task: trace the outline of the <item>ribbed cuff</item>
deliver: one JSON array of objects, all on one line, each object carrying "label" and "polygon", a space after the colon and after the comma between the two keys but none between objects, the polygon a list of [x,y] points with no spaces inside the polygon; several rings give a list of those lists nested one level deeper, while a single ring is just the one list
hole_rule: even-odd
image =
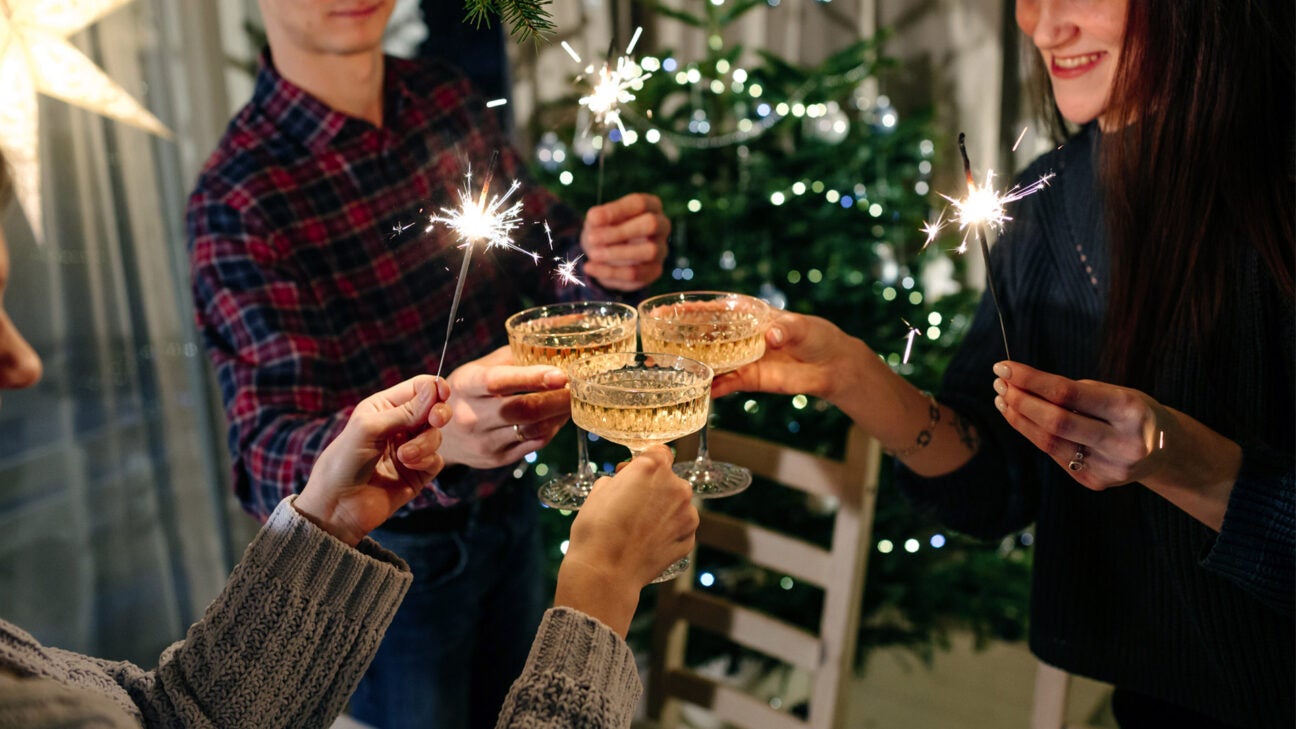
[{"label": "ribbed cuff", "polygon": [[624,725],[628,725],[642,690],[633,654],[626,642],[613,630],[601,622],[577,610],[565,607],[556,607],[548,610],[545,614],[528,658],[527,668],[568,676],[576,683],[606,697],[608,707],[624,711]]},{"label": "ribbed cuff", "polygon": [[1273,607],[1292,616],[1296,601],[1296,560],[1292,557],[1296,548],[1296,498],[1290,473],[1278,477],[1256,473],[1255,461],[1244,449],[1244,463],[1230,495],[1220,532],[1202,559],[1202,566],[1227,578]]},{"label": "ribbed cuff", "polygon": [[408,564],[367,537],[354,549],[310,522],[292,507],[293,495],[280,502],[246,550],[239,578],[257,581],[275,579],[287,584],[294,593],[353,617],[368,615],[385,625],[391,618],[412,581]]}]

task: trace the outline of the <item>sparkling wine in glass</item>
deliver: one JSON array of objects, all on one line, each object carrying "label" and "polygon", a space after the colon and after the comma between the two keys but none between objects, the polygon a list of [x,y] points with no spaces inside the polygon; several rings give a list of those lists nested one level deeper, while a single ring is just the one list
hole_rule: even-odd
[{"label": "sparkling wine in glass", "polygon": [[[758,298],[734,293],[706,291],[696,291],[661,295],[644,300],[638,306],[642,341],[644,350],[671,353],[696,359],[711,366],[717,375],[732,371],[761,357],[765,350],[765,335],[773,313],[770,306]],[[715,498],[739,493],[750,485],[752,478],[749,470],[738,465],[711,460],[707,443],[707,430],[702,428],[697,458],[693,462],[676,464],[674,471],[693,485],[695,493],[702,498]]]},{"label": "sparkling wine in glass", "polygon": [[[636,350],[636,310],[624,304],[608,302],[572,302],[531,308],[512,315],[505,324],[514,361],[520,365],[547,364],[568,370],[570,364],[585,357],[608,352],[630,352]],[[587,438],[584,431],[577,425],[578,462],[575,472],[557,476],[539,487],[538,498],[547,505],[558,509],[575,510],[581,506],[593,485],[595,477],[589,463]]]},{"label": "sparkling wine in glass", "polygon": [[[573,421],[579,426],[607,440],[627,446],[635,457],[650,446],[667,443],[697,431],[705,426],[713,370],[705,364],[689,358],[669,354],[647,353],[598,354],[572,363],[568,371]],[[687,569],[688,559],[684,558],[669,567],[653,581],[659,582],[675,578]]]}]

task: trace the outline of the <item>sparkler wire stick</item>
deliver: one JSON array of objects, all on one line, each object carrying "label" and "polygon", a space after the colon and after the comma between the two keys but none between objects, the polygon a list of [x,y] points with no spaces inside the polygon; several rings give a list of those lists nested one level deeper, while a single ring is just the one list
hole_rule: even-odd
[{"label": "sparkler wire stick", "polygon": [[[989,252],[984,229],[985,223],[975,225],[976,233],[982,253],[986,271],[986,281],[997,316],[1005,351],[1005,358],[1011,360],[1003,313],[998,298],[991,269]],[[969,196],[976,191],[976,185],[971,171],[971,167],[965,144],[965,134],[960,132],[958,142],[967,181]]]},{"label": "sparkler wire stick", "polygon": [[[517,201],[505,208],[506,202],[521,185],[515,180],[504,194],[490,198],[491,176],[489,171],[480,193],[474,201],[471,189],[471,169],[468,170],[464,187],[460,193],[460,207],[456,210],[442,208],[443,215],[430,217],[428,230],[437,222],[446,224],[459,238],[465,253],[452,302],[437,375],[441,375],[473,251],[478,243],[484,243],[489,247],[505,247],[523,252],[538,260],[538,255],[512,244],[509,238],[511,231],[519,225],[523,202]],[[493,170],[495,156],[490,164]]]},{"label": "sparkler wire stick", "polygon": [[[456,284],[456,288],[453,297],[442,350],[438,363],[437,378],[441,377],[442,372],[462,293],[473,251],[475,241],[468,240],[464,257]],[[491,180],[489,174],[484,183],[478,202],[479,209],[485,209],[486,196],[489,190]],[[471,179],[471,172],[468,177]]]}]

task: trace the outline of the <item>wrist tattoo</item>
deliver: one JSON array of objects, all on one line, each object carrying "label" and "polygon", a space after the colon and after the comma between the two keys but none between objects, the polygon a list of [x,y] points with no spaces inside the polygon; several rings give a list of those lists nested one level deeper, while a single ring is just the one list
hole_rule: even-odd
[{"label": "wrist tattoo", "polygon": [[925,393],[928,399],[928,410],[929,422],[917,435],[913,444],[903,449],[896,451],[886,450],[888,454],[898,459],[902,459],[927,447],[932,440],[936,426],[939,422],[941,417],[940,407],[934,397],[929,393]]},{"label": "wrist tattoo", "polygon": [[961,414],[954,412],[950,424],[955,431],[960,441],[970,452],[975,453],[979,450],[981,440],[975,425]]}]

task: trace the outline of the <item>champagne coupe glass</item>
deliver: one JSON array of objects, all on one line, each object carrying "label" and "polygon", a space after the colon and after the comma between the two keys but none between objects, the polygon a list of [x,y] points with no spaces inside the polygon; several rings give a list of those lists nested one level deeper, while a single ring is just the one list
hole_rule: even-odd
[{"label": "champagne coupe glass", "polygon": [[[591,355],[608,352],[630,352],[636,349],[636,310],[628,305],[609,302],[575,302],[534,307],[517,313],[508,318],[505,324],[514,361],[520,365],[549,364],[566,370],[572,362]],[[588,447],[585,431],[577,426],[578,462],[575,473],[559,475],[542,485],[537,493],[541,502],[551,507],[568,510],[578,509],[588,494],[595,480],[588,458]]]},{"label": "champagne coupe glass", "polygon": [[[759,298],[734,293],[707,291],[696,291],[661,295],[644,300],[638,307],[642,341],[644,350],[670,353],[694,358],[711,366],[718,376],[759,359],[765,352],[765,334],[772,317],[772,308]],[[750,485],[752,477],[748,469],[732,464],[711,460],[707,444],[707,428],[702,428],[697,458],[693,462],[675,464],[676,473],[692,483],[696,494],[702,498],[716,498],[740,493]]]},{"label": "champagne coupe glass", "polygon": [[[568,370],[573,421],[579,426],[608,440],[626,446],[635,457],[650,446],[666,443],[697,431],[705,426],[713,371],[709,366],[692,359],[670,354],[644,353],[614,353],[597,355],[571,363]],[[687,569],[689,558],[684,558],[669,567],[652,582],[659,582],[675,578]]]}]

